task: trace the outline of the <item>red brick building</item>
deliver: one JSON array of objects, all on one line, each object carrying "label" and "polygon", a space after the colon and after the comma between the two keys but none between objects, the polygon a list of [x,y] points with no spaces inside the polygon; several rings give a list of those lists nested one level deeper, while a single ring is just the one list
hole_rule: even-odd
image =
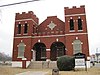
[{"label": "red brick building", "polygon": [[38,61],[47,61],[45,60],[50,59],[52,61],[56,61],[59,56],[66,55],[71,55],[75,54],[79,52],[86,54],[86,56],[89,56],[88,36],[87,27],[86,19],[85,6],[81,6],[78,8],[74,6],[75,7],[71,8],[65,7],[64,10],[64,14],[61,14],[65,16],[65,22],[64,22],[55,16],[50,16],[40,24],[39,25],[39,20],[37,16],[31,11],[27,12],[29,13],[23,12],[21,13],[23,14],[17,13],[16,12],[15,22],[14,37],[13,52],[13,56],[12,60],[15,61],[21,61],[25,59],[25,60],[29,61],[33,60]]}]

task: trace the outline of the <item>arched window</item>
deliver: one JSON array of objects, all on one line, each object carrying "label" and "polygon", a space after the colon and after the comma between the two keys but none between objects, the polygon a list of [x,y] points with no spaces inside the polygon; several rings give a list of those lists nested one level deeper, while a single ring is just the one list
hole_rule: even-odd
[{"label": "arched window", "polygon": [[82,52],[82,48],[81,41],[79,40],[74,40],[73,43],[73,51],[74,49],[73,54],[79,53],[80,52],[81,53]]},{"label": "arched window", "polygon": [[74,30],[74,23],[73,19],[70,19],[70,30]]},{"label": "arched window", "polygon": [[17,33],[20,34],[21,34],[21,24],[18,24],[18,29]]},{"label": "arched window", "polygon": [[82,30],[82,21],[79,17],[78,22],[78,30]]},{"label": "arched window", "polygon": [[26,34],[28,31],[28,26],[26,22],[24,28],[24,33]]},{"label": "arched window", "polygon": [[18,46],[18,58],[24,58],[25,46],[25,45],[22,41]]}]

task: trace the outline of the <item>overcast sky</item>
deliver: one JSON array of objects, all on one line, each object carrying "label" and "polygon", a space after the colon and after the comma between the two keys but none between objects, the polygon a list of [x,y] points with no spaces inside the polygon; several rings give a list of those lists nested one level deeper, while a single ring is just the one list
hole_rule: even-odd
[{"label": "overcast sky", "polygon": [[[15,13],[16,13],[20,12],[19,13],[23,12],[32,11],[36,14],[39,19],[39,23],[40,23],[46,19],[48,15],[49,16],[55,16],[55,14],[59,18],[64,21],[64,7],[70,7],[75,6],[79,7],[81,5],[85,5],[86,11],[87,24],[88,30],[88,34],[90,54],[92,54],[96,53],[96,49],[98,48],[98,52],[100,52],[100,1],[98,0],[42,0],[40,1],[39,1],[28,3],[18,5],[14,5],[5,7],[0,7],[0,52],[5,52],[5,53],[10,55],[10,56],[12,55],[13,41],[14,26],[15,20]],[[26,1],[24,0],[0,0],[0,6],[2,5],[9,4],[17,2],[19,2]],[[27,1],[29,0],[26,0]]]}]

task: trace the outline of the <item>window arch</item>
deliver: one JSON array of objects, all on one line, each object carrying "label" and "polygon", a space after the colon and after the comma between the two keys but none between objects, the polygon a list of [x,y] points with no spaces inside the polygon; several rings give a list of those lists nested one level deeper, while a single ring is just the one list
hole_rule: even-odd
[{"label": "window arch", "polygon": [[21,34],[21,24],[18,24],[18,29],[17,33],[20,34]]},{"label": "window arch", "polygon": [[25,46],[25,45],[22,41],[18,46],[18,58],[24,58]]},{"label": "window arch", "polygon": [[78,20],[78,30],[82,30],[82,21],[80,17]]},{"label": "window arch", "polygon": [[73,54],[80,53],[78,52],[82,53],[82,48],[81,41],[79,40],[74,40],[73,43]]},{"label": "window arch", "polygon": [[70,19],[70,30],[74,30],[74,23],[73,19]]},{"label": "window arch", "polygon": [[24,33],[25,35],[28,31],[28,27],[27,23],[25,23],[24,29]]}]

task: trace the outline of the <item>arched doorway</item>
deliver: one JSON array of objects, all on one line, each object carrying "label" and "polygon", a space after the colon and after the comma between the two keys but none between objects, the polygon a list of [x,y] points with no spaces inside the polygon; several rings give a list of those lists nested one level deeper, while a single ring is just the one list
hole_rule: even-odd
[{"label": "arched doorway", "polygon": [[52,44],[50,48],[51,49],[50,56],[51,61],[56,61],[58,57],[65,55],[65,45],[61,42],[56,42],[52,43]]},{"label": "arched doorway", "polygon": [[46,47],[44,43],[36,43],[33,48],[34,51],[35,49],[36,55],[36,59],[35,57],[36,61],[46,61]]}]

